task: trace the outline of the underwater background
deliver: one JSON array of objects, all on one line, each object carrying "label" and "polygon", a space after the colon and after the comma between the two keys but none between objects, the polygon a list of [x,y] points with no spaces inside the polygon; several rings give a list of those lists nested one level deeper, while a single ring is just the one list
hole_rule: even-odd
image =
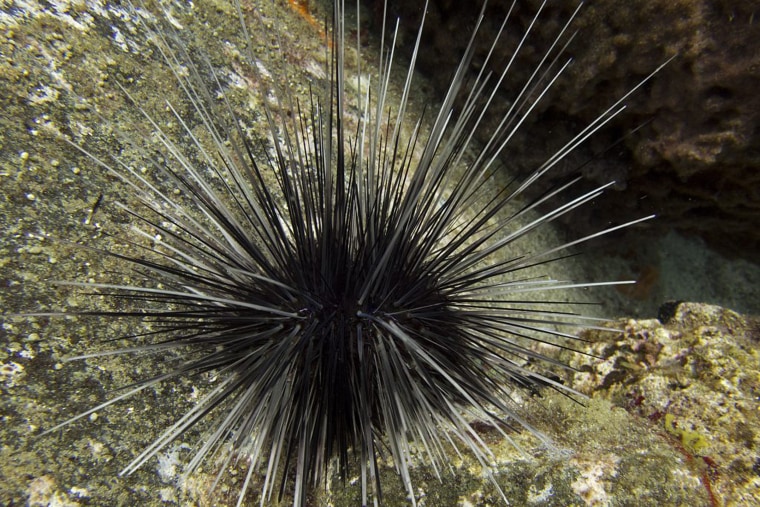
[{"label": "underwater background", "polygon": [[[659,218],[585,246],[581,254],[557,264],[560,276],[575,280],[638,280],[638,285],[599,289],[578,298],[599,304],[592,313],[615,319],[616,335],[591,331],[583,335],[585,356],[559,356],[575,370],[559,371],[562,381],[590,397],[580,405],[553,391],[517,394],[530,421],[555,441],[550,448],[526,431],[510,435],[528,454],[518,451],[491,428],[479,428],[496,456],[498,482],[513,505],[760,505],[760,320],[760,186],[759,25],[751,2],[596,2],[584,6],[575,25],[579,32],[569,50],[576,62],[526,126],[518,149],[504,162],[505,180],[519,176],[539,158],[673,54],[679,56],[633,97],[619,120],[566,163],[567,172],[581,167],[585,178],[619,182],[601,201],[531,237],[538,249],[621,219],[630,220],[654,212]],[[211,499],[205,496],[218,471],[206,468],[182,480],[182,465],[191,456],[188,443],[202,437],[204,427],[195,428],[143,468],[126,477],[117,475],[127,462],[192,405],[203,388],[197,379],[166,385],[43,437],[41,431],[106,400],[110,394],[150,373],[150,366],[123,355],[66,363],[67,356],[108,349],[101,337],[128,334],[125,322],[106,322],[97,330],[76,317],[24,316],[9,314],[53,312],[86,306],[84,295],[52,280],[96,280],[118,269],[114,261],[69,243],[122,251],[117,235],[131,223],[113,204],[131,199],[128,187],[50,133],[57,130],[82,136],[101,154],[117,153],[120,159],[139,165],[141,153],[117,139],[116,129],[134,137],[150,136],[151,127],[115,83],[128,83],[138,105],[161,116],[166,101],[188,110],[184,94],[125,3],[94,1],[0,1],[0,267],[2,322],[0,347],[0,505],[234,505],[243,477],[226,474]],[[275,76],[298,97],[308,96],[310,85],[325,81],[327,2],[243,1],[262,74]],[[166,9],[192,56],[204,55],[228,77],[225,93],[254,135],[267,136],[258,95],[265,88],[241,63],[240,49],[246,44],[230,2],[148,2],[147,10]],[[444,89],[472,28],[478,8],[455,2],[431,2],[414,96],[409,99],[409,117],[430,119]],[[413,470],[420,505],[495,505],[501,500],[473,457],[452,455],[452,473],[441,482],[423,464]],[[421,6],[390,2],[389,15],[403,19],[398,68],[390,88],[399,93]],[[356,478],[335,478],[313,496],[313,505],[359,505]],[[379,51],[378,2],[362,5],[362,56],[368,69]],[[406,492],[390,463],[382,463],[384,505],[407,505]],[[575,8],[576,2],[551,2],[542,21],[548,30]],[[522,2],[510,38],[523,31],[540,2]],[[492,0],[486,20],[499,24],[506,6]],[[520,63],[527,69],[534,49]],[[167,132],[182,133],[167,120]]]}]

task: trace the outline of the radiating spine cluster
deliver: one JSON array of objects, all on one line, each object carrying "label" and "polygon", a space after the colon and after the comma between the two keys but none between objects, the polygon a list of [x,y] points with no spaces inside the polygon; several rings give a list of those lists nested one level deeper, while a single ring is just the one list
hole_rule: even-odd
[{"label": "radiating spine cluster", "polygon": [[[187,351],[187,360],[159,372],[115,398],[56,426],[51,431],[164,381],[212,371],[218,379],[210,392],[123,469],[130,474],[203,418],[214,417],[214,430],[205,437],[187,468],[189,474],[214,456],[222,456],[221,471],[234,463],[248,467],[239,505],[257,472],[262,472],[261,505],[292,487],[294,505],[304,505],[309,488],[322,483],[333,458],[345,476],[354,457],[360,465],[363,503],[381,498],[378,465],[380,447],[386,444],[413,504],[416,498],[409,472],[411,447],[440,474],[449,444],[469,449],[487,470],[493,457],[471,424],[474,417],[501,429],[505,422],[515,421],[542,437],[506,402],[514,387],[544,385],[573,392],[525,363],[556,361],[526,346],[526,339],[544,342],[574,337],[556,326],[594,326],[595,320],[552,310],[551,300],[536,302],[526,294],[624,282],[578,283],[524,277],[525,269],[557,260],[573,245],[651,217],[630,222],[533,254],[509,252],[519,239],[598,196],[608,185],[573,195],[575,180],[508,214],[530,186],[623,109],[624,96],[514,188],[489,190],[493,168],[528,115],[570,63],[562,57],[572,17],[562,29],[485,144],[473,141],[515,59],[508,61],[498,76],[482,70],[464,90],[482,15],[427,134],[418,119],[409,139],[402,135],[421,40],[418,34],[399,105],[390,103],[388,89],[396,38],[381,45],[377,82],[357,86],[358,126],[347,128],[344,4],[335,0],[328,91],[310,96],[306,107],[281,90],[279,100],[294,105],[291,118],[264,107],[274,145],[263,158],[243,130],[218,81],[206,82],[207,62],[193,62],[171,29],[146,24],[213,145],[209,147],[196,137],[193,126],[168,103],[193,156],[143,110],[163,148],[164,162],[145,153],[145,160],[165,181],[159,184],[117,159],[107,160],[71,143],[126,183],[143,204],[137,208],[120,205],[139,225],[137,230],[152,241],[149,251],[126,255],[111,253],[142,284],[67,282],[108,295],[145,303],[140,313],[98,309],[73,314],[151,322],[155,330],[134,336],[134,348],[113,350],[112,354]],[[539,9],[514,54],[520,51],[540,17]],[[549,203],[553,208],[532,221],[526,218]],[[238,4],[241,25],[247,34],[246,21]],[[209,97],[222,92],[221,106]],[[181,198],[163,189],[178,187]]]}]

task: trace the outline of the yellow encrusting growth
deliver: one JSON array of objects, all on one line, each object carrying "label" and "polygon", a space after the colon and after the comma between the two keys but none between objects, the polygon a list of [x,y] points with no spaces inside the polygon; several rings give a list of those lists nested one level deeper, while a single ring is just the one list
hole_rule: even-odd
[{"label": "yellow encrusting growth", "polygon": [[702,453],[709,445],[708,441],[705,435],[697,431],[684,429],[678,427],[673,414],[667,413],[669,414],[665,414],[664,422],[666,431],[670,434],[680,439],[682,446],[690,453],[696,455],[702,455]]}]

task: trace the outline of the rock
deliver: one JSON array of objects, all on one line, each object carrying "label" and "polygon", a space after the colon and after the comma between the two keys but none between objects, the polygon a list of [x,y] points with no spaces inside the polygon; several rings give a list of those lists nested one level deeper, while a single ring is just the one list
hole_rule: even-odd
[{"label": "rock", "polygon": [[[590,213],[586,219],[573,219],[573,228],[585,223],[593,229],[611,220],[656,213],[660,227],[699,235],[720,251],[757,261],[760,245],[760,101],[760,16],[753,1],[731,0],[716,3],[705,0],[639,0],[627,2],[595,2],[584,5],[571,28],[579,33],[566,52],[574,61],[552,91],[527,120],[518,143],[524,149],[511,149],[502,160],[509,171],[528,170],[543,162],[542,155],[564,143],[672,55],[678,56],[645,86],[627,99],[627,110],[554,173],[558,178],[582,165],[587,178],[603,183],[614,179],[621,194],[599,202],[596,207],[580,211]],[[471,3],[433,0],[428,9],[422,47],[435,47],[420,58],[420,69],[435,77],[442,94],[466,45],[480,10]],[[497,109],[508,107],[578,2],[567,0],[550,3],[541,15],[495,101]],[[518,3],[496,48],[491,70],[500,73],[542,2],[531,0]],[[474,61],[482,61],[509,8],[512,0],[491,0],[485,13]],[[409,29],[404,40],[413,44],[423,2],[394,2],[392,9]],[[498,123],[498,113],[488,117]]]},{"label": "rock", "polygon": [[578,357],[564,357],[578,371],[568,377],[571,384],[597,401],[602,399],[625,409],[649,427],[648,431],[671,443],[691,468],[699,471],[703,490],[708,492],[711,505],[760,505],[760,415],[757,402],[760,391],[760,319],[741,315],[720,307],[696,303],[674,303],[664,306],[659,320],[629,320],[616,323],[622,330],[613,341],[605,331],[588,331],[582,336],[592,343],[587,352],[600,358],[590,363]]}]

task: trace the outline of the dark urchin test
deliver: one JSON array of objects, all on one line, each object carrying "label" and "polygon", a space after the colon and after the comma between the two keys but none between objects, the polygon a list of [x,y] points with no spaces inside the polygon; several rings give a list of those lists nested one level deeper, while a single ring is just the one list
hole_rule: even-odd
[{"label": "dark urchin test", "polygon": [[[549,386],[575,396],[579,394],[553,380],[540,366],[562,366],[530,347],[531,341],[560,347],[575,336],[564,329],[593,326],[597,320],[551,309],[558,291],[624,282],[577,283],[525,275],[532,268],[561,259],[574,245],[652,217],[643,218],[535,253],[519,248],[521,238],[600,195],[611,183],[587,192],[574,191],[578,178],[514,209],[527,189],[624,108],[622,98],[546,160],[526,180],[498,190],[488,187],[514,133],[570,63],[562,51],[572,37],[569,19],[484,145],[473,143],[473,134],[491,110],[495,91],[508,75],[512,61],[502,63],[500,74],[469,74],[477,27],[428,131],[406,114],[420,38],[418,34],[399,104],[390,102],[388,92],[396,36],[382,42],[375,80],[359,78],[355,96],[347,97],[347,33],[343,2],[335,1],[326,90],[299,99],[275,84],[277,106],[262,100],[273,146],[261,147],[242,128],[208,60],[191,57],[168,21],[154,24],[141,6],[135,8],[201,124],[192,125],[168,103],[183,136],[182,143],[144,111],[162,148],[160,157],[144,149],[144,164],[160,175],[154,180],[117,158],[108,159],[70,142],[126,184],[142,204],[138,207],[121,206],[149,241],[132,249],[134,254],[109,253],[122,265],[128,285],[115,273],[112,283],[66,282],[115,301],[139,302],[140,311],[115,311],[109,307],[66,313],[98,319],[124,318],[151,328],[128,337],[135,346],[111,352],[156,355],[156,372],[109,401],[51,428],[48,433],[160,383],[210,373],[217,379],[199,401],[122,470],[124,475],[133,472],[202,420],[214,420],[185,471],[190,474],[205,462],[223,472],[232,465],[246,471],[237,505],[243,504],[248,489],[259,489],[262,506],[288,492],[296,506],[305,505],[310,488],[322,486],[333,462],[343,478],[359,473],[363,504],[382,502],[378,463],[390,456],[413,505],[417,499],[409,470],[413,454],[443,476],[452,444],[471,451],[501,493],[491,471],[492,453],[473,427],[474,420],[497,428],[506,439],[505,427],[515,422],[548,441],[520,416],[509,395],[517,387]],[[187,358],[165,367],[157,359],[169,350]],[[533,219],[526,218],[548,202],[555,207]],[[259,66],[250,46],[246,59],[254,73]],[[247,30],[244,12],[236,5],[243,30]],[[405,136],[404,124],[416,125]]]}]

